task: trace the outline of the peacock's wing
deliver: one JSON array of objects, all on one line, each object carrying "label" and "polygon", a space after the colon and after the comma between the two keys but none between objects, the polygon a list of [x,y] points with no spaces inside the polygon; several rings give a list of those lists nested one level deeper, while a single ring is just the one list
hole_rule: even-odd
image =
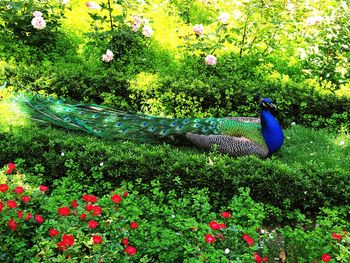
[{"label": "peacock's wing", "polygon": [[234,137],[226,135],[203,135],[190,133],[186,133],[186,138],[198,147],[209,149],[216,145],[218,150],[222,153],[225,153],[235,157],[239,156],[250,155],[255,155],[262,158],[268,157],[269,151],[265,144],[256,143],[251,140],[244,137]]}]

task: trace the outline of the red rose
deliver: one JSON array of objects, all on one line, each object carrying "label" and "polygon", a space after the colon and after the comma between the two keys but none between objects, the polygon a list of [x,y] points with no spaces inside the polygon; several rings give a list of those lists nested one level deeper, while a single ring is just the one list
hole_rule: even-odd
[{"label": "red rose", "polygon": [[219,224],[219,229],[226,228],[226,224]]},{"label": "red rose", "polygon": [[254,253],[254,259],[256,263],[262,263],[262,259],[260,255],[258,253]]},{"label": "red rose", "polygon": [[103,239],[101,236],[94,235],[93,237],[92,235],[93,241],[94,244],[98,244],[102,243]]},{"label": "red rose", "polygon": [[2,212],[3,206],[3,204],[1,200],[0,201],[0,212]]},{"label": "red rose", "polygon": [[254,239],[252,238],[248,235],[247,234],[243,234],[242,238],[243,238],[250,247],[254,245]]},{"label": "red rose", "polygon": [[17,225],[17,224],[12,217],[8,222],[8,226],[11,230],[16,231]]},{"label": "red rose", "polygon": [[127,197],[128,196],[128,192],[126,190],[123,194],[124,197]]},{"label": "red rose", "polygon": [[321,258],[323,262],[328,262],[333,258],[328,254],[326,253],[322,255]]},{"label": "red rose", "polygon": [[26,217],[25,220],[28,220],[32,218],[32,214],[28,212]]},{"label": "red rose", "polygon": [[85,202],[89,202],[94,203],[98,201],[97,197],[92,195],[85,194],[84,196],[83,194],[83,199]]},{"label": "red rose", "polygon": [[334,233],[332,233],[332,238],[337,240],[340,241],[341,241],[342,237],[341,235]]},{"label": "red rose", "polygon": [[35,218],[36,221],[40,224],[44,222],[44,219],[43,218],[40,214],[36,214],[34,218]]},{"label": "red rose", "polygon": [[13,163],[11,161],[8,165],[8,167],[7,174],[11,174],[16,167],[17,166]]},{"label": "red rose", "polygon": [[53,228],[50,228],[49,233],[50,236],[52,237],[57,236],[60,232],[57,230]]},{"label": "red rose", "polygon": [[44,185],[40,185],[39,188],[40,191],[44,192],[48,191],[49,188],[48,187]]},{"label": "red rose", "polygon": [[31,199],[31,198],[27,196],[24,196],[20,199],[25,203],[26,203],[30,201]]},{"label": "red rose", "polygon": [[69,207],[62,207],[58,208],[58,214],[62,216],[68,216],[70,212],[70,211]]},{"label": "red rose", "polygon": [[121,201],[122,203],[122,199],[121,196],[117,195],[119,194],[114,194],[111,198],[112,202],[116,204],[120,203]]},{"label": "red rose", "polygon": [[124,238],[122,239],[122,243],[124,246],[128,246],[129,242],[128,238]]},{"label": "red rose", "polygon": [[85,207],[86,211],[90,211],[93,210],[93,205],[91,204],[87,204]]},{"label": "red rose", "polygon": [[7,184],[0,184],[0,192],[4,192],[8,191],[9,188]]},{"label": "red rose", "polygon": [[77,200],[73,200],[71,203],[71,207],[73,208],[77,208],[79,206],[77,202]]},{"label": "red rose", "polygon": [[220,229],[220,225],[215,221],[211,221],[209,224],[210,228],[212,228],[214,230],[219,230]]},{"label": "red rose", "polygon": [[17,207],[17,204],[15,200],[8,200],[7,202],[7,206],[12,209]]},{"label": "red rose", "polygon": [[63,240],[67,245],[72,246],[73,246],[74,242],[74,238],[73,235],[71,235],[63,234],[62,238],[62,242]]},{"label": "red rose", "polygon": [[86,214],[82,214],[80,217],[81,220],[85,220],[87,215]]},{"label": "red rose", "polygon": [[89,221],[88,222],[89,228],[95,229],[93,228],[95,228],[99,225],[97,221],[91,220]]},{"label": "red rose", "polygon": [[262,261],[264,262],[268,262],[269,261],[268,257],[264,257]]},{"label": "red rose", "polygon": [[132,246],[129,246],[125,248],[124,251],[131,256],[135,254],[136,254],[136,248]]},{"label": "red rose", "polygon": [[23,212],[20,210],[17,211],[17,215],[19,218],[23,218]]},{"label": "red rose", "polygon": [[215,241],[215,237],[214,236],[210,234],[206,234],[205,237],[205,241],[208,243],[214,243]]},{"label": "red rose", "polygon": [[133,229],[135,229],[139,227],[137,222],[133,221],[135,222],[131,222],[130,225],[130,227]]},{"label": "red rose", "polygon": [[231,216],[232,215],[228,212],[224,211],[220,214],[225,218],[230,218]]},{"label": "red rose", "polygon": [[19,194],[19,195],[23,193],[24,189],[23,187],[17,186],[14,190],[15,193]]},{"label": "red rose", "polygon": [[60,250],[66,250],[68,247],[69,246],[65,243],[67,242],[61,241],[56,244],[57,245],[57,249]]},{"label": "red rose", "polygon": [[93,212],[93,216],[99,216],[102,212],[102,208],[99,206],[93,206],[92,210]]}]

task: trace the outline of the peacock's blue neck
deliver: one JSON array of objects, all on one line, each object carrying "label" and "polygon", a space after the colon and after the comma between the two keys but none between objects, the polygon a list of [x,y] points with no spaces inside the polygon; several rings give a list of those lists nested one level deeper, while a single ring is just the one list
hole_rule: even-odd
[{"label": "peacock's blue neck", "polygon": [[270,155],[271,154],[279,150],[283,144],[284,138],[283,132],[277,120],[272,114],[270,111],[266,110],[261,110],[261,118],[262,134],[264,138],[266,144],[269,150]]}]

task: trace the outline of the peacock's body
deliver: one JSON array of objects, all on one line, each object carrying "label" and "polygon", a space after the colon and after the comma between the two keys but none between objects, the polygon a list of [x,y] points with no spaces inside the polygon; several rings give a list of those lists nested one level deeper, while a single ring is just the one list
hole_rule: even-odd
[{"label": "peacock's body", "polygon": [[129,113],[98,105],[67,101],[50,98],[37,95],[32,96],[20,95],[15,99],[25,113],[35,120],[46,122],[69,129],[85,131],[96,136],[108,139],[134,139],[146,141],[151,140],[157,140],[172,139],[182,137],[197,146],[208,149],[215,145],[220,152],[229,154],[233,156],[252,155],[256,155],[260,157],[266,157],[279,150],[283,143],[284,136],[281,128],[278,122],[269,110],[274,106],[269,99],[262,99],[260,103],[261,110],[260,119],[239,117],[233,118],[171,118],[151,116],[138,113]]}]

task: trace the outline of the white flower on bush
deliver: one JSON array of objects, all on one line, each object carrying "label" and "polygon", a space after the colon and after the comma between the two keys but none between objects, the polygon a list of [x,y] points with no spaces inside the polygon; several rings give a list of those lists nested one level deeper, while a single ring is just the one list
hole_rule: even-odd
[{"label": "white flower on bush", "polygon": [[298,51],[301,59],[303,60],[307,58],[307,54],[304,48],[297,48]]},{"label": "white flower on bush", "polygon": [[295,9],[295,5],[292,3],[288,2],[286,6],[286,8],[292,15],[294,13]]},{"label": "white flower on bush", "polygon": [[42,17],[43,13],[39,11],[35,11],[34,13],[33,11],[33,16],[36,17]]},{"label": "white flower on bush", "polygon": [[103,54],[102,57],[102,61],[105,62],[109,62],[113,60],[113,56],[114,56],[113,52],[111,50],[107,49],[106,54]]},{"label": "white flower on bush", "polygon": [[97,10],[101,9],[101,6],[95,2],[85,2],[85,4],[89,9],[93,9]]},{"label": "white flower on bush", "polygon": [[69,0],[62,0],[61,3],[64,4],[64,5],[69,3],[71,1]]},{"label": "white flower on bush", "polygon": [[36,17],[34,17],[31,22],[32,26],[36,29],[41,30],[45,28],[46,26],[46,21],[40,16]]},{"label": "white flower on bush", "polygon": [[153,35],[154,31],[153,30],[149,25],[145,25],[143,28],[142,33],[144,36],[149,38]]},{"label": "white flower on bush", "polygon": [[134,16],[133,19],[134,20],[131,26],[133,32],[137,32],[140,29],[143,22],[143,19],[139,16]]},{"label": "white flower on bush", "polygon": [[229,254],[230,250],[229,248],[226,248],[224,252],[225,254]]},{"label": "white flower on bush", "polygon": [[322,21],[325,19],[321,16],[317,16],[319,15],[311,17],[310,17],[305,20],[307,21],[305,21],[308,26],[311,26],[322,23]]},{"label": "white flower on bush", "polygon": [[230,17],[230,14],[226,12],[222,12],[218,18],[219,21],[224,24],[227,24]]},{"label": "white flower on bush", "polygon": [[202,35],[204,32],[204,26],[201,24],[196,24],[193,28],[194,33],[197,35]]},{"label": "white flower on bush", "polygon": [[213,55],[207,55],[205,59],[205,64],[208,65],[213,66],[211,65],[216,65],[217,63],[217,58]]},{"label": "white flower on bush", "polygon": [[235,10],[233,13],[234,18],[237,19],[238,19],[242,17],[242,12],[238,10]]}]

